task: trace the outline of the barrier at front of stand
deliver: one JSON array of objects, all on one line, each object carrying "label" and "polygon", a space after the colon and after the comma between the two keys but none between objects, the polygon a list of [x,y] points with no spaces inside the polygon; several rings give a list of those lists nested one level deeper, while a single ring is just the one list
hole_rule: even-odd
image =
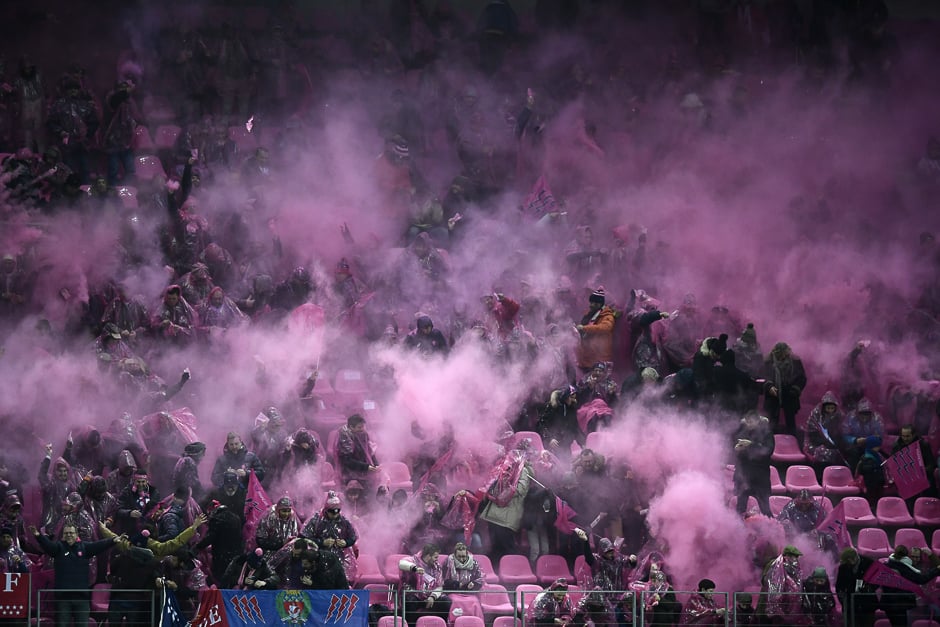
[{"label": "barrier at front of stand", "polygon": [[0,619],[27,619],[31,612],[31,574],[25,573],[6,572],[0,574]]},{"label": "barrier at front of stand", "polygon": [[208,590],[203,592],[199,608],[191,623],[192,627],[242,627],[262,625],[305,625],[357,627],[368,627],[369,609],[369,592],[365,590],[263,590]]}]

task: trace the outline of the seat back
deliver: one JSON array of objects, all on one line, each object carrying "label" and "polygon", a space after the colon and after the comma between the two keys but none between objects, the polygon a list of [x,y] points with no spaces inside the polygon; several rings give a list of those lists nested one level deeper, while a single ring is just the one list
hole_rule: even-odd
[{"label": "seat back", "polygon": [[822,477],[824,486],[843,487],[854,485],[854,478],[850,469],[845,466],[838,465],[834,466],[828,466],[824,468]]},{"label": "seat back", "polygon": [[876,517],[882,518],[911,517],[905,501],[899,497],[891,496],[883,496],[878,501],[875,513]]},{"label": "seat back", "polygon": [[515,588],[514,602],[518,611],[523,612],[535,599],[538,593],[543,591],[543,587],[533,584],[520,584]]},{"label": "seat back", "polygon": [[821,493],[821,487],[816,479],[815,471],[811,467],[803,465],[794,465],[787,468],[786,475],[785,484],[789,492],[797,493],[802,489],[808,489],[815,494]]},{"label": "seat back", "polygon": [[940,525],[940,499],[931,497],[920,497],[915,500],[913,511],[914,517],[918,525]]},{"label": "seat back", "polygon": [[462,615],[457,617],[452,627],[485,627],[483,619],[478,616],[470,615]]},{"label": "seat back", "polygon": [[877,527],[868,527],[860,530],[858,536],[857,545],[858,553],[874,559],[880,559],[889,555],[892,551],[886,532],[882,529]]},{"label": "seat back", "polygon": [[474,553],[474,559],[476,559],[483,573],[485,582],[492,584],[498,584],[500,580],[497,572],[490,559],[487,555]]},{"label": "seat back", "polygon": [[[525,556],[512,554],[501,557],[499,564],[499,573],[501,581],[506,582],[508,581],[516,583],[535,583],[537,579],[531,568],[528,560]],[[526,581],[518,581],[522,579]]]},{"label": "seat back", "polygon": [[873,516],[873,513],[867,499],[860,497],[846,497],[841,501],[845,506],[845,513],[848,518],[861,518]]},{"label": "seat back", "polygon": [[553,581],[559,578],[564,578],[571,583],[573,579],[565,558],[559,555],[547,554],[537,557],[535,573],[539,582],[544,585]]},{"label": "seat back", "polygon": [[447,627],[447,624],[444,619],[438,616],[428,615],[424,615],[419,617],[416,623],[416,627]]},{"label": "seat back", "polygon": [[923,532],[919,529],[911,528],[901,528],[896,531],[894,545],[903,545],[909,548],[929,548]]},{"label": "seat back", "polygon": [[392,616],[383,616],[379,618],[378,627],[409,627],[406,621],[400,617]]}]

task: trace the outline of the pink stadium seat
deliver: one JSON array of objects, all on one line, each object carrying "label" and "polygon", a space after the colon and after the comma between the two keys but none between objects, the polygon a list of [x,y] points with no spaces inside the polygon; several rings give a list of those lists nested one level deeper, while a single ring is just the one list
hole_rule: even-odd
[{"label": "pink stadium seat", "polygon": [[535,584],[520,584],[516,589],[514,599],[516,608],[522,613],[535,599],[538,593],[542,592],[543,588]]},{"label": "pink stadium seat", "polygon": [[901,528],[895,532],[894,546],[903,545],[909,548],[929,548],[923,532],[919,529],[911,528]]},{"label": "pink stadium seat", "polygon": [[878,523],[867,500],[862,497],[845,497],[842,501],[845,505],[846,522],[850,526],[873,526]]},{"label": "pink stadium seat", "polygon": [[409,557],[410,555],[394,553],[386,557],[383,570],[385,577],[385,582],[390,585],[397,585],[400,580],[400,574],[399,563],[401,559]]},{"label": "pink stadium seat", "polygon": [[387,462],[382,464],[381,469],[388,475],[390,492],[393,493],[399,489],[403,489],[410,493],[412,489],[412,479],[410,470],[405,462],[396,461],[392,462]]},{"label": "pink stadium seat", "polygon": [[528,438],[530,448],[539,451],[544,450],[544,446],[541,437],[537,432],[529,431],[518,431],[513,436],[512,443],[514,447],[520,442]]},{"label": "pink stadium seat", "polygon": [[934,529],[932,534],[931,545],[931,550],[936,554],[940,554],[940,529]]},{"label": "pink stadium seat", "polygon": [[919,619],[915,620],[911,623],[912,627],[940,627],[940,622],[935,621],[930,619]]},{"label": "pink stadium seat", "polygon": [[873,627],[892,627],[890,620],[889,620],[885,618],[878,618],[875,623]]},{"label": "pink stadium seat", "polygon": [[363,587],[369,584],[379,584],[384,585],[386,581],[385,577],[381,571],[376,556],[366,553],[360,553],[357,560],[358,568],[358,572],[355,586],[359,587]]},{"label": "pink stadium seat", "polygon": [[505,587],[499,584],[484,583],[480,596],[481,605],[485,614],[490,614],[509,615],[513,614],[514,608],[507,591]]},{"label": "pink stadium seat", "polygon": [[[758,511],[759,506],[756,500],[753,496],[749,496],[745,510],[746,511]],[[729,508],[736,509],[738,500],[737,496],[733,496],[730,501]]]},{"label": "pink stadium seat", "polygon": [[135,158],[135,162],[136,176],[138,180],[150,180],[156,177],[165,178],[165,173],[161,162],[155,155],[142,155]]},{"label": "pink stadium seat", "polygon": [[884,526],[910,526],[914,525],[914,520],[908,511],[905,501],[899,497],[890,496],[880,497],[876,507],[875,515],[879,525]]},{"label": "pink stadium seat", "polygon": [[786,494],[787,491],[785,486],[782,482],[780,477],[779,472],[775,466],[770,466],[770,474],[771,490],[772,494]]},{"label": "pink stadium seat", "polygon": [[770,498],[770,504],[771,512],[775,518],[777,517],[786,505],[792,500],[791,497],[783,495],[772,495]]},{"label": "pink stadium seat", "polygon": [[339,437],[339,427],[334,429],[328,433],[327,437],[325,453],[327,461],[335,466],[338,464],[335,455]]},{"label": "pink stadium seat", "polygon": [[850,469],[845,466],[827,466],[823,471],[822,482],[824,493],[841,496],[854,496],[860,493],[859,487],[854,484],[854,478]]},{"label": "pink stadium seat", "polygon": [[180,127],[175,125],[161,125],[156,131],[154,138],[154,143],[158,149],[167,150],[173,149],[181,133]]},{"label": "pink stadium seat", "polygon": [[91,597],[91,612],[96,613],[106,613],[108,610],[110,594],[111,584],[107,583],[100,583],[93,586]]},{"label": "pink stadium seat", "polygon": [[403,618],[394,616],[381,616],[378,622],[377,627],[409,627],[407,622]]},{"label": "pink stadium seat", "polygon": [[334,386],[335,391],[339,393],[352,394],[366,394],[369,390],[366,384],[362,371],[353,369],[342,369],[337,372],[335,379]]},{"label": "pink stadium seat", "polygon": [[500,584],[499,576],[489,557],[486,555],[474,553],[473,555],[479,565],[484,576],[484,581],[489,584]]},{"label": "pink stadium seat", "polygon": [[775,448],[771,458],[772,462],[778,463],[805,464],[808,459],[800,449],[799,444],[795,436],[787,434],[774,434]]},{"label": "pink stadium seat", "polygon": [[150,152],[155,148],[148,128],[143,125],[138,125],[135,130],[135,135],[132,144],[133,151]]},{"label": "pink stadium seat", "polygon": [[467,615],[463,615],[457,617],[453,624],[453,627],[485,627],[483,619],[478,616]]},{"label": "pink stadium seat", "polygon": [[792,495],[796,495],[803,489],[807,489],[813,496],[822,495],[822,487],[818,482],[816,478],[815,472],[811,467],[803,465],[795,465],[789,467],[786,472],[785,485],[788,493]]},{"label": "pink stadium seat", "polygon": [[517,619],[512,616],[497,616],[494,620],[491,627],[521,627],[521,620],[517,626]]},{"label": "pink stadium seat", "polygon": [[931,527],[940,526],[940,499],[929,497],[920,497],[915,501],[913,511],[913,517],[917,525]]},{"label": "pink stadium seat", "polygon": [[579,554],[576,558],[574,564],[574,579],[578,585],[585,586],[591,586],[593,579],[591,568],[587,564],[583,554]]},{"label": "pink stadium seat", "polygon": [[416,623],[416,627],[447,627],[447,624],[444,619],[438,616],[424,615],[419,617]]},{"label": "pink stadium seat", "polygon": [[116,188],[115,190],[122,203],[125,208],[133,209],[138,207],[137,190],[135,187],[122,185]]},{"label": "pink stadium seat", "polygon": [[600,452],[604,452],[609,447],[612,440],[612,436],[609,432],[603,431],[595,431],[587,434],[585,441],[585,448],[586,448]]},{"label": "pink stadium seat", "polygon": [[859,554],[875,559],[879,559],[888,557],[892,551],[886,532],[882,529],[877,527],[868,527],[860,530],[858,535],[857,548]]},{"label": "pink stadium seat", "polygon": [[391,587],[384,583],[379,584],[366,584],[362,587],[370,593],[370,597],[369,601],[370,605],[375,604],[382,604],[391,607],[392,605],[389,600],[389,594]]},{"label": "pink stadium seat", "polygon": [[328,462],[324,461],[320,463],[321,481],[321,488],[325,491],[337,489],[337,476],[333,466],[333,465]]},{"label": "pink stadium seat", "polygon": [[826,515],[832,512],[834,507],[832,502],[830,498],[825,496],[822,496],[817,499],[821,504]]},{"label": "pink stadium seat", "polygon": [[564,578],[569,582],[573,581],[572,575],[568,568],[565,558],[559,555],[542,555],[537,558],[535,572],[538,582],[544,586],[549,584],[559,578]]},{"label": "pink stadium seat", "polygon": [[502,557],[499,563],[499,573],[501,583],[509,588],[514,588],[521,584],[534,584],[538,581],[532,570],[527,557],[520,555],[509,554]]}]

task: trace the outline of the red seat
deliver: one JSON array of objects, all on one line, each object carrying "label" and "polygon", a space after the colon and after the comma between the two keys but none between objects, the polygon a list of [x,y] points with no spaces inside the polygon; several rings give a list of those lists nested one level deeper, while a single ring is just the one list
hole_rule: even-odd
[{"label": "red seat", "polygon": [[940,499],[929,497],[921,497],[916,499],[913,509],[913,517],[917,525],[931,527],[936,526],[940,526]]},{"label": "red seat", "polygon": [[905,501],[899,497],[890,496],[880,497],[876,507],[875,515],[879,525],[884,526],[914,526],[914,520],[907,508]]},{"label": "red seat", "polygon": [[384,585],[386,581],[385,577],[381,571],[376,556],[366,553],[360,553],[357,559],[358,569],[356,581],[354,585],[358,587],[363,587],[370,584],[380,584]]},{"label": "red seat", "polygon": [[142,125],[138,125],[135,130],[135,134],[132,143],[132,149],[136,151],[150,152],[155,148],[148,128]]},{"label": "red seat", "polygon": [[132,209],[138,207],[137,190],[136,188],[131,186],[122,185],[115,188],[115,190],[122,203],[125,208]]},{"label": "red seat", "polygon": [[807,458],[800,449],[799,444],[795,436],[787,434],[774,434],[775,448],[771,458],[772,462],[788,463],[795,464],[803,464],[807,462]]},{"label": "red seat", "polygon": [[483,620],[480,616],[466,615],[462,615],[457,617],[453,624],[453,627],[486,627]]},{"label": "red seat", "polygon": [[930,619],[920,619],[912,621],[912,627],[940,627],[940,622],[935,621]]},{"label": "red seat", "polygon": [[849,526],[873,526],[878,523],[867,500],[862,497],[845,497],[842,501],[845,506],[846,521]]},{"label": "red seat", "polygon": [[111,584],[107,583],[99,583],[94,585],[91,596],[91,612],[96,613],[107,613],[109,604]]},{"label": "red seat", "polygon": [[[754,496],[749,496],[745,510],[747,512],[758,511],[759,506]],[[733,496],[730,501],[729,505],[732,509],[736,509],[738,501],[738,496]]]},{"label": "red seat", "polygon": [[321,484],[321,488],[325,491],[337,489],[337,477],[333,465],[328,462],[324,461],[320,464]]},{"label": "red seat", "polygon": [[390,493],[394,493],[397,489],[402,489],[410,493],[413,486],[410,468],[403,462],[395,461],[381,464],[381,467],[388,477]]},{"label": "red seat", "polygon": [[889,543],[887,534],[883,529],[876,527],[868,527],[860,530],[858,536],[857,547],[858,554],[875,559],[887,558],[893,550]]},{"label": "red seat", "polygon": [[489,584],[499,584],[499,577],[497,572],[490,559],[487,555],[473,553],[473,557],[477,561],[484,576],[484,581]]},{"label": "red seat", "polygon": [[532,570],[527,557],[520,555],[509,554],[502,557],[499,563],[499,573],[501,583],[509,588],[514,588],[521,584],[536,584],[537,580],[536,576]]},{"label": "red seat", "polygon": [[815,472],[811,467],[803,465],[796,465],[788,467],[786,473],[785,485],[788,493],[792,495],[798,494],[801,490],[806,489],[814,496],[822,495],[822,487],[818,482],[816,478]]},{"label": "red seat", "polygon": [[771,490],[772,494],[786,494],[787,490],[780,477],[779,472],[775,466],[770,466],[770,474]]},{"label": "red seat", "polygon": [[135,158],[135,164],[136,176],[138,180],[150,180],[156,177],[165,178],[166,176],[161,162],[158,157],[151,155],[142,155]]},{"label": "red seat", "polygon": [[480,596],[480,601],[484,614],[490,614],[509,615],[513,614],[514,608],[505,587],[499,584],[484,583]]},{"label": "red seat", "polygon": [[911,528],[901,528],[895,532],[894,546],[903,545],[909,548],[929,548],[923,532],[919,529]]},{"label": "red seat", "polygon": [[591,569],[586,562],[586,560],[583,554],[579,554],[576,558],[574,564],[574,579],[581,587],[589,587],[593,585],[593,574]]},{"label": "red seat", "polygon": [[400,573],[399,562],[404,558],[412,557],[410,555],[394,553],[387,556],[384,563],[383,574],[384,572],[386,584],[395,585],[400,582]]},{"label": "red seat", "polygon": [[512,446],[517,447],[518,443],[526,439],[529,439],[529,448],[539,451],[544,450],[544,446],[541,437],[537,432],[529,431],[519,431],[514,434],[512,440]]},{"label": "red seat", "polygon": [[612,441],[612,437],[610,433],[605,431],[594,431],[586,435],[585,443],[585,447],[592,450],[603,453],[609,448]]},{"label": "red seat", "polygon": [[860,494],[860,489],[854,482],[854,478],[850,469],[845,466],[828,466],[823,469],[822,482],[824,493],[842,496],[854,496]]},{"label": "red seat", "polygon": [[547,585],[560,578],[564,578],[569,582],[573,581],[573,577],[567,565],[565,558],[559,555],[554,555],[548,554],[537,557],[535,572],[538,582],[543,585]]},{"label": "red seat", "polygon": [[180,127],[175,125],[163,125],[157,128],[154,139],[154,143],[158,149],[165,150],[173,149],[181,133]]},{"label": "red seat", "polygon": [[529,607],[539,593],[543,591],[542,587],[535,584],[520,584],[515,591],[514,599],[517,610],[522,613]]},{"label": "red seat", "polygon": [[787,504],[792,501],[791,497],[784,495],[772,495],[770,498],[770,507],[772,515],[775,517],[779,516],[779,515]]}]

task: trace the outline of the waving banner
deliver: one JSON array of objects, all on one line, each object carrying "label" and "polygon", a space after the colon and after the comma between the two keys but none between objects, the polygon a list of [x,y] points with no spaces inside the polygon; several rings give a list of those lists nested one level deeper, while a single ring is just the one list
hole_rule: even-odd
[{"label": "waving banner", "polygon": [[319,627],[368,627],[369,592],[362,590],[248,590],[208,590],[203,594],[197,615],[190,623],[191,627],[238,627],[268,625],[311,625]]}]

